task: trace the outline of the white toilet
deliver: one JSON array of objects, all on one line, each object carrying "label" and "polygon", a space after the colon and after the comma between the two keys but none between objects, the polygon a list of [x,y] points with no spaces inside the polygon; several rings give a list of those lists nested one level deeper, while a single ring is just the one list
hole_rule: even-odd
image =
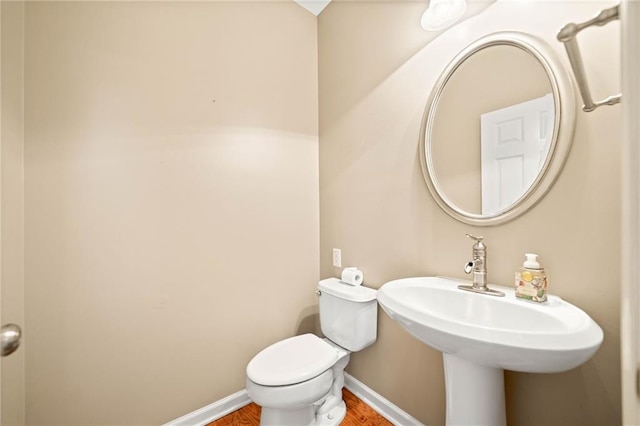
[{"label": "white toilet", "polygon": [[376,290],[364,287],[345,284],[334,278],[321,280],[318,285],[320,321],[324,339],[311,334],[300,335],[277,342],[258,353],[248,364],[246,385],[249,396],[253,402],[262,407],[260,425],[268,426],[339,425],[346,413],[345,403],[342,399],[342,389],[344,382],[344,369],[348,363],[351,352],[358,351],[374,343],[377,336],[377,311]]}]

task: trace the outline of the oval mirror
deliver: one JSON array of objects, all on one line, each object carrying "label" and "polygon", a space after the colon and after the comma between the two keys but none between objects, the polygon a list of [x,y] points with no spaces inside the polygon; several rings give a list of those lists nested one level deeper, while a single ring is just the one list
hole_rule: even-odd
[{"label": "oval mirror", "polygon": [[527,34],[516,32],[498,32],[481,38],[465,48],[447,66],[434,87],[427,104],[421,131],[420,155],[426,184],[439,206],[454,218],[468,224],[486,226],[500,224],[519,216],[536,204],[551,187],[561,170],[571,147],[575,117],[575,96],[569,74],[552,49],[541,40]]}]

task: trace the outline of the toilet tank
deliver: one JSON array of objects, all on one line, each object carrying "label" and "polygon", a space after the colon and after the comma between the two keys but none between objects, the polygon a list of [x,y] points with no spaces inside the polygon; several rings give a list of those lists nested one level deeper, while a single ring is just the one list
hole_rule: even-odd
[{"label": "toilet tank", "polygon": [[333,342],[350,351],[358,351],[374,343],[377,337],[377,290],[361,286],[354,286],[343,283],[335,277],[319,281],[318,289],[320,293],[319,300],[319,313],[322,333]]}]

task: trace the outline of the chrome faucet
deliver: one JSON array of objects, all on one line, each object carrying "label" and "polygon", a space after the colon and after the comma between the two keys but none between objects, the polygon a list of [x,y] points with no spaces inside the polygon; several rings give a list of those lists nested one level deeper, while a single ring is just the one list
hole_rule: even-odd
[{"label": "chrome faucet", "polygon": [[486,259],[486,245],[482,242],[483,238],[482,236],[477,237],[466,233],[467,237],[476,241],[472,248],[472,260],[466,263],[464,267],[465,274],[473,273],[473,288],[480,290],[485,290],[487,286]]},{"label": "chrome faucet", "polygon": [[466,237],[476,240],[472,248],[472,260],[466,263],[464,267],[464,272],[468,274],[472,273],[472,285],[460,285],[458,288],[469,291],[497,296],[502,296],[506,295],[502,292],[490,289],[487,285],[487,278],[486,259],[487,249],[486,245],[482,242],[483,236],[478,237],[466,233]]}]

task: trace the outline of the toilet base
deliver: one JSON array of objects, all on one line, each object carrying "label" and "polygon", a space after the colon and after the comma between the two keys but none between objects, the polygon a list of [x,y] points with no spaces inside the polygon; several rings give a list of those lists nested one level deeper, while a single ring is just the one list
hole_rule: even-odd
[{"label": "toilet base", "polygon": [[346,405],[344,401],[341,401],[340,403],[327,413],[316,419],[315,425],[320,426],[338,426],[346,416]]},{"label": "toilet base", "polygon": [[260,419],[260,426],[281,426],[288,425],[311,426],[315,424],[315,416],[313,406],[309,406],[290,410],[282,409],[275,409],[266,407],[262,407]]},{"label": "toilet base", "polygon": [[313,406],[306,407],[293,410],[273,409],[263,407],[261,412],[260,425],[263,426],[338,426],[346,416],[346,403],[342,401],[327,413],[315,415],[315,411]]}]

